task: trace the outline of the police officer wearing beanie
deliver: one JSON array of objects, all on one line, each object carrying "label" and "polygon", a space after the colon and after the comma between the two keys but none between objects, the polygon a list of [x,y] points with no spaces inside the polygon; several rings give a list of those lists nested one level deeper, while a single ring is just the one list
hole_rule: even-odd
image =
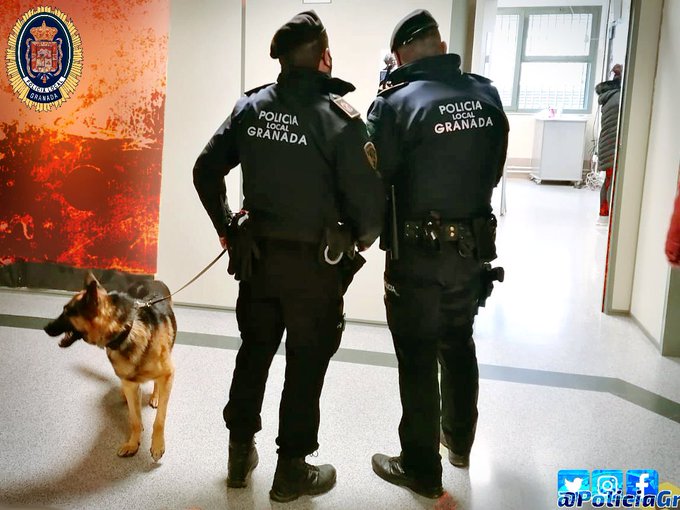
[{"label": "police officer wearing beanie", "polygon": [[[477,420],[478,369],[473,338],[473,322],[479,305],[483,303],[500,268],[492,270],[488,263],[495,258],[495,221],[490,204],[493,190],[501,178],[507,150],[508,124],[497,91],[485,77],[461,72],[459,55],[447,53],[436,22],[428,11],[416,10],[399,22],[392,35],[391,48],[399,66],[390,75],[391,86],[378,94],[368,113],[369,132],[378,152],[378,166],[391,199],[389,226],[384,229],[381,247],[390,251],[386,259],[385,296],[387,318],[398,360],[400,392],[403,413],[399,428],[401,455],[392,457],[376,453],[371,461],[376,474],[391,483],[409,488],[423,496],[435,498],[443,494],[440,441],[449,447],[449,460],[456,467],[468,466]],[[438,380],[438,361],[441,368],[441,384]]]},{"label": "police officer wearing beanie", "polygon": [[330,357],[337,351],[344,326],[341,272],[334,256],[322,255],[328,232],[341,223],[361,251],[371,245],[381,232],[384,204],[383,186],[375,169],[375,154],[359,114],[341,97],[354,89],[354,85],[331,76],[332,62],[325,28],[313,10],[296,15],[273,35],[270,56],[280,61],[281,71],[276,83],[263,86],[246,93],[200,155],[193,170],[195,187],[224,247],[229,247],[232,254],[224,175],[240,163],[242,171],[245,214],[239,214],[235,243],[243,246],[244,224],[253,241],[252,260],[240,264],[249,271],[234,269],[240,284],[236,311],[242,343],[237,356],[228,401],[223,414],[230,435],[227,485],[244,488],[258,460],[253,437],[261,428],[261,409],[269,367],[286,330],[286,372],[279,413],[278,460],[270,496],[275,501],[291,501],[302,495],[325,493],[335,485],[336,473],[332,465],[312,466],[304,458],[318,449],[317,435],[320,421],[319,400]]}]

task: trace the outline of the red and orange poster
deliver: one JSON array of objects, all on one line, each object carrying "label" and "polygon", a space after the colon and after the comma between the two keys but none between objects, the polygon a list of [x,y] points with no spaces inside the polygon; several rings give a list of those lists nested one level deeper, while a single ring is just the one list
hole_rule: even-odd
[{"label": "red and orange poster", "polygon": [[22,272],[11,270],[48,264],[66,268],[115,270],[137,274],[155,274],[156,268],[169,16],[169,0],[113,0],[90,2],[75,0],[52,0],[48,3],[24,0],[3,0],[0,12],[0,33],[5,61],[0,76],[0,273],[15,274],[20,281]]}]

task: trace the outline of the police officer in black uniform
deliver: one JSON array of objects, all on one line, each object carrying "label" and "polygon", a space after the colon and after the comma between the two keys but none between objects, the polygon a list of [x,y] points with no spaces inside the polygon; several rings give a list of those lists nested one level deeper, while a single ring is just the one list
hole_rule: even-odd
[{"label": "police officer in black uniform", "polygon": [[[443,432],[442,442],[448,446],[450,463],[461,468],[468,465],[477,419],[478,370],[472,333],[474,318],[497,273],[487,263],[495,257],[495,221],[490,203],[493,190],[501,178],[506,155],[508,126],[499,95],[488,79],[460,71],[460,56],[446,53],[446,45],[441,39],[436,22],[428,11],[418,9],[402,19],[395,29],[390,44],[400,66],[390,74],[391,87],[379,93],[368,113],[369,132],[377,150],[380,171],[391,199],[389,226],[384,230],[382,247],[391,251],[386,260],[385,295],[387,317],[399,364],[400,393],[403,413],[399,428],[401,455],[393,458],[377,453],[371,461],[376,474],[391,483],[407,487],[424,496],[434,498],[442,494],[442,470],[439,453],[440,425]],[[438,361],[441,368],[441,386],[438,380]]]},{"label": "police officer in black uniform", "polygon": [[[369,247],[380,234],[384,212],[384,191],[375,167],[375,154],[360,116],[341,96],[355,89],[352,84],[330,76],[332,64],[326,31],[315,11],[299,13],[274,34],[269,55],[281,62],[281,72],[276,82],[246,93],[200,155],[194,167],[194,184],[224,247],[240,260],[230,266],[240,283],[236,312],[243,343],[238,352],[228,401],[223,414],[230,435],[227,485],[244,488],[258,461],[253,435],[261,429],[261,408],[270,364],[286,330],[286,373],[279,414],[278,461],[270,496],[274,501],[291,501],[305,494],[320,494],[332,489],[337,475],[332,465],[311,466],[304,459],[318,448],[319,400],[329,360],[338,348],[343,327],[342,265],[331,265],[338,257],[324,249],[340,224],[360,250]],[[240,213],[230,229],[229,222],[224,176],[239,163],[243,172],[244,215]]]}]

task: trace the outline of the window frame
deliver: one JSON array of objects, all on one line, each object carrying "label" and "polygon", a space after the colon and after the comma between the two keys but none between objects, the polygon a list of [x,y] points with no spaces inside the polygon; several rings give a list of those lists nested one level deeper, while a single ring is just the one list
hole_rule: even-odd
[{"label": "window frame", "polygon": [[[572,109],[562,110],[567,114],[592,114],[595,76],[597,64],[597,56],[600,42],[601,6],[557,6],[553,7],[514,7],[497,9],[496,15],[519,15],[515,66],[512,87],[511,104],[503,106],[506,112],[521,113],[536,113],[543,109],[519,108],[520,87],[522,64],[534,62],[543,63],[585,63],[589,65],[584,90],[585,106],[581,109]],[[546,14],[592,14],[592,21],[589,54],[581,56],[526,56],[526,48],[529,19],[531,15],[544,15]]]}]

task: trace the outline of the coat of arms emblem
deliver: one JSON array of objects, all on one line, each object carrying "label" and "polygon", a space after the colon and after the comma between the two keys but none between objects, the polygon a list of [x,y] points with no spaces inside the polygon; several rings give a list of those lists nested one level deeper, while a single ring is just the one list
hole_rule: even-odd
[{"label": "coat of arms emblem", "polygon": [[48,111],[59,106],[72,95],[82,72],[82,49],[79,35],[72,22],[66,15],[57,9],[49,7],[30,9],[17,21],[10,35],[6,58],[8,76],[13,89],[21,101],[37,111]]},{"label": "coat of arms emblem", "polygon": [[28,49],[26,53],[26,57],[27,71],[33,79],[39,74],[42,82],[46,83],[48,75],[59,75],[62,68],[62,59],[63,55],[62,46],[62,39],[53,40],[58,31],[56,28],[47,26],[43,19],[42,26],[31,28],[29,31],[34,38],[27,40]]}]

